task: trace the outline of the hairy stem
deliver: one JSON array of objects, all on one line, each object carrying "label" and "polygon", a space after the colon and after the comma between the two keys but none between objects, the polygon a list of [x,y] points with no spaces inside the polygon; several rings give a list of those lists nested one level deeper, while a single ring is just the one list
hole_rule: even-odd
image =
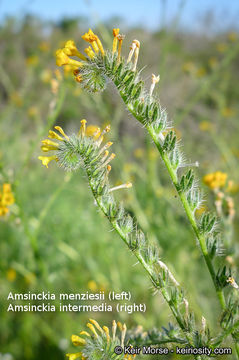
[{"label": "hairy stem", "polygon": [[[186,198],[185,193],[179,191],[179,184],[178,180],[177,175],[170,162],[167,155],[163,150],[161,145],[151,125],[147,125],[146,128],[149,134],[153,140],[167,169],[170,176],[184,208],[189,221],[197,238],[198,239],[203,256],[209,271],[217,294],[218,299],[223,310],[226,308],[226,304],[223,292],[218,286],[216,280],[216,276],[213,264],[209,256],[206,244],[205,235],[201,234],[196,221],[193,213],[190,207]],[[124,97],[122,92],[119,93],[126,104],[128,109],[136,119],[140,121],[137,116],[136,112],[131,104],[127,104]]]},{"label": "hairy stem", "polygon": [[[178,324],[184,333],[190,345],[193,346],[193,343],[186,328],[183,320],[178,310],[170,300],[170,297],[166,287],[162,286],[160,290],[164,299],[168,304]],[[94,195],[94,187],[92,183],[90,178],[91,178],[89,173],[87,173],[91,190],[95,199],[97,203],[97,204],[104,214],[108,219],[115,230],[119,235],[126,245],[128,246],[128,242],[124,234],[116,221],[109,218],[108,215],[107,211],[104,206],[100,200],[100,198]],[[141,264],[149,276],[156,289],[159,290],[158,286],[155,283],[153,272],[151,268],[147,263],[138,250],[134,250],[133,253],[137,259]],[[197,359],[202,359],[199,357],[197,357]]]}]

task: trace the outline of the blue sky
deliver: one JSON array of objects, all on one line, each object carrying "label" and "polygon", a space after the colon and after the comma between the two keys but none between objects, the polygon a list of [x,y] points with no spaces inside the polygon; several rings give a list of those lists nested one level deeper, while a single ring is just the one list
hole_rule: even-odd
[{"label": "blue sky", "polygon": [[58,20],[64,16],[68,17],[82,15],[89,15],[92,25],[98,20],[102,21],[116,15],[124,18],[127,24],[137,25],[142,24],[150,29],[158,28],[163,21],[166,22],[170,21],[177,13],[181,3],[184,3],[180,23],[184,27],[197,27],[204,14],[212,11],[213,16],[218,19],[217,26],[219,30],[230,27],[231,25],[239,23],[239,0],[130,0],[50,0],[0,0],[0,22],[8,15],[22,15],[28,13],[35,14],[45,19],[52,20]]}]

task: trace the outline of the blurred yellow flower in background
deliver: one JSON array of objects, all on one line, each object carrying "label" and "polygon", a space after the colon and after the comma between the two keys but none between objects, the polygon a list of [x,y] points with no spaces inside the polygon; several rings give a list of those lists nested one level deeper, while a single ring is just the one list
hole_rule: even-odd
[{"label": "blurred yellow flower in background", "polygon": [[209,66],[213,69],[214,68],[218,65],[218,59],[215,57],[210,57],[208,61]]},{"label": "blurred yellow flower in background", "polygon": [[40,75],[40,78],[43,83],[50,83],[51,80],[53,75],[51,70],[47,69],[46,69],[42,71]]},{"label": "blurred yellow flower in background", "polygon": [[41,41],[38,47],[39,47],[39,51],[40,50],[43,52],[48,52],[50,49],[50,43],[46,41],[42,41],[42,43]]},{"label": "blurred yellow flower in background", "polygon": [[26,58],[26,65],[29,66],[36,66],[39,62],[39,57],[36,55],[32,55]]},{"label": "blurred yellow flower in background", "polygon": [[143,148],[137,148],[136,150],[135,148],[134,155],[135,157],[139,159],[142,159],[144,157],[145,151]]},{"label": "blurred yellow flower in background", "polygon": [[24,281],[25,279],[26,284],[30,285],[34,283],[36,280],[36,275],[33,273],[30,272],[24,276]]},{"label": "blurred yellow flower in background", "polygon": [[124,172],[129,173],[131,173],[134,167],[134,164],[129,162],[128,162],[124,164],[123,168]]},{"label": "blurred yellow flower in background", "polygon": [[158,158],[158,151],[154,148],[150,148],[149,153],[149,158],[150,160],[154,160]]},{"label": "blurred yellow flower in background", "polygon": [[239,184],[236,184],[233,180],[229,180],[228,183],[228,187],[227,185],[226,191],[232,193],[237,193],[239,190]]},{"label": "blurred yellow flower in background", "polygon": [[226,43],[218,43],[216,46],[217,51],[221,53],[227,52],[225,51],[229,48],[228,47]]},{"label": "blurred yellow flower in background", "polygon": [[90,291],[91,290],[92,292],[96,292],[98,289],[98,287],[95,281],[94,280],[90,280],[87,284],[87,285]]},{"label": "blurred yellow flower in background", "polygon": [[196,76],[200,78],[200,77],[204,77],[205,76],[207,72],[205,68],[203,67],[199,67],[196,71]]},{"label": "blurred yellow flower in background", "polygon": [[2,187],[2,192],[0,189],[0,216],[2,216],[6,215],[9,211],[9,206],[11,206],[14,202],[15,200],[11,189],[11,185],[8,183],[4,183]]},{"label": "blurred yellow flower in background", "polygon": [[202,131],[208,131],[212,129],[213,128],[213,124],[207,121],[201,121],[199,125],[199,129]]},{"label": "blurred yellow flower in background", "polygon": [[218,172],[210,173],[208,174],[203,177],[203,182],[212,190],[221,188],[225,186],[228,175],[227,174],[220,171],[216,171]]},{"label": "blurred yellow flower in background", "polygon": [[230,32],[229,34],[228,32],[227,38],[228,36],[228,40],[232,42],[236,42],[238,39],[238,34],[235,32]]},{"label": "blurred yellow flower in background", "polygon": [[18,92],[15,91],[11,93],[10,96],[10,100],[12,103],[18,107],[22,107],[23,103],[23,100],[21,96]]},{"label": "blurred yellow flower in background", "polygon": [[37,116],[38,114],[38,108],[36,106],[32,106],[28,108],[27,113],[29,117],[33,118]]},{"label": "blurred yellow flower in background", "polygon": [[13,282],[16,278],[17,274],[16,272],[13,268],[9,268],[7,271],[6,276],[8,281]]},{"label": "blurred yellow flower in background", "polygon": [[189,62],[185,62],[182,67],[182,70],[186,73],[194,73],[196,71],[196,67],[194,63],[191,61],[187,61]]},{"label": "blurred yellow flower in background", "polygon": [[227,118],[232,117],[235,115],[235,110],[231,108],[227,107],[223,108],[221,112],[222,116]]}]

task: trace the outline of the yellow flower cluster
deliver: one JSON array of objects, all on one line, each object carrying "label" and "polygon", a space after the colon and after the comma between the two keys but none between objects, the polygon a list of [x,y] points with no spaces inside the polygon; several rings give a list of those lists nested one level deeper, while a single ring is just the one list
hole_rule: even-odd
[{"label": "yellow flower cluster", "polygon": [[224,187],[226,183],[227,178],[227,174],[219,171],[216,172],[208,174],[203,177],[203,181],[209,188],[214,190],[217,189]]},{"label": "yellow flower cluster", "polygon": [[68,56],[75,56],[85,61],[86,57],[78,51],[78,50],[73,40],[69,40],[65,43],[64,48],[56,50],[56,65],[61,66],[65,65],[69,65],[72,67],[72,71],[76,70],[80,67],[82,67],[82,62],[72,59]]},{"label": "yellow flower cluster", "polygon": [[[89,43],[88,47],[84,49],[84,51],[88,57],[87,59],[83,54],[79,52],[73,40],[69,40],[65,43],[64,47],[57,50],[56,53],[56,64],[59,66],[65,66],[67,72],[71,71],[74,73],[76,81],[81,82],[82,80],[81,76],[78,69],[82,67],[83,63],[79,61],[70,58],[70,56],[75,56],[79,58],[84,61],[89,61],[87,60],[92,59],[100,52],[103,57],[105,55],[105,51],[101,42],[98,36],[89,28],[89,31],[82,36],[82,39]],[[121,53],[122,42],[125,36],[119,34],[119,29],[117,28],[113,30],[113,46],[112,53],[118,52],[118,61],[119,61]],[[137,47],[139,47],[139,42],[136,43]],[[136,52],[136,57],[137,59],[138,50]],[[116,50],[118,46],[118,51]]]},{"label": "yellow flower cluster", "polygon": [[13,204],[14,202],[14,197],[11,189],[11,185],[8,183],[4,183],[2,188],[2,192],[0,189],[0,216],[2,216],[6,215],[9,211],[9,206]]},{"label": "yellow flower cluster", "polygon": [[[84,338],[77,335],[72,335],[71,340],[74,346],[78,346],[82,348],[81,352],[73,353],[69,353],[65,355],[70,359],[68,360],[73,360],[77,359],[84,360],[93,359],[89,356],[85,354],[90,350],[94,352],[98,360],[98,357],[96,353],[98,346],[97,340],[100,338],[107,343],[107,347],[111,353],[113,348],[116,344],[117,336],[116,337],[117,327],[120,331],[121,335],[120,342],[120,346],[124,348],[124,343],[127,329],[125,324],[122,325],[120,322],[116,323],[114,319],[112,326],[112,337],[110,334],[110,329],[106,326],[101,327],[97,321],[93,319],[89,319],[89,321],[86,325],[91,332],[85,331],[81,331],[79,335],[84,336]],[[133,360],[136,355],[126,355],[123,357],[127,360]],[[87,350],[87,345],[90,340],[90,348],[91,349]],[[96,341],[97,346],[94,350],[93,342]]]},{"label": "yellow flower cluster", "polygon": [[[83,63],[77,60],[70,58],[70,56],[75,56],[79,58],[84,61],[87,61],[87,58],[83,54],[79,52],[73,40],[68,40],[65,44],[63,48],[56,50],[56,64],[59,66],[67,66],[67,69],[69,72],[69,68],[73,72],[76,77],[77,82],[81,79],[77,77],[78,73],[78,68],[82,67]],[[90,46],[84,50],[84,51],[90,59],[92,58],[100,51],[103,56],[105,54],[103,46],[98,36],[90,29],[87,34],[86,32],[81,38],[90,44]]]},{"label": "yellow flower cluster", "polygon": [[[59,145],[57,142],[50,140],[51,139],[54,139],[59,141],[63,141],[64,139],[68,140],[69,138],[64,132],[62,128],[59,126],[55,126],[55,129],[62,135],[60,135],[54,131],[50,130],[49,129],[49,134],[48,136],[50,139],[48,139],[42,140],[42,144],[41,148],[43,152],[54,151],[59,149]],[[56,155],[51,155],[53,156],[39,156],[38,159],[42,161],[42,164],[48,168],[48,166],[49,162],[53,160],[58,161],[58,159]]]},{"label": "yellow flower cluster", "polygon": [[15,270],[16,269],[10,268],[7,270],[6,276],[8,281],[13,282],[16,278],[17,274]]},{"label": "yellow flower cluster", "polygon": [[[69,137],[65,134],[64,130],[59,126],[55,126],[55,128],[60,134],[60,136],[57,132],[50,130],[49,129],[48,139],[42,140],[42,144],[41,148],[43,152],[56,151],[59,149],[59,143],[54,140],[60,141],[68,141]],[[86,126],[87,121],[84,119],[82,120],[81,121],[81,127],[79,132],[79,136],[81,135],[82,137],[86,136],[89,137],[94,136],[94,140],[96,140],[101,137],[101,142],[103,139],[103,135],[107,132],[109,131],[109,126],[104,130],[103,131],[98,127],[94,125]],[[42,161],[42,164],[48,168],[48,164],[53,160],[58,161],[58,159],[56,155],[51,155],[53,156],[39,156],[38,159]],[[110,141],[108,144],[112,144]]]}]

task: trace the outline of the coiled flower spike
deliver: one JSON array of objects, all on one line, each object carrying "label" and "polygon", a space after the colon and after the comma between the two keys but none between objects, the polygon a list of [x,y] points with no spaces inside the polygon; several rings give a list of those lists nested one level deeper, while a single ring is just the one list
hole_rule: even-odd
[{"label": "coiled flower spike", "polygon": [[[59,167],[63,167],[65,170],[70,171],[76,170],[82,166],[86,171],[94,191],[94,193],[99,195],[104,190],[106,192],[105,186],[108,185],[108,175],[111,169],[110,163],[115,157],[114,153],[109,154],[109,149],[113,143],[110,141],[102,145],[105,134],[110,131],[110,127],[108,126],[102,131],[97,126],[86,126],[86,121],[84,118],[81,122],[81,127],[78,134],[74,134],[70,136],[66,135],[63,129],[59,126],[55,126],[55,128],[58,132],[50,130],[49,132],[48,139],[42,140],[42,144],[41,148],[43,152],[49,152],[54,154],[47,156],[39,156],[38,159],[42,161],[42,164],[48,168],[49,163],[54,160],[58,163]],[[129,188],[133,185],[129,182],[122,184],[113,188],[107,187],[107,193],[109,194],[115,190],[125,188]]]},{"label": "coiled flower spike", "polygon": [[[124,353],[117,355],[114,351],[115,347],[120,346],[124,349],[126,332],[127,329],[125,324],[122,325],[120,322],[116,323],[115,320],[113,321],[111,335],[109,328],[105,326],[101,327],[96,320],[90,319],[86,326],[87,326],[89,330],[80,332],[80,336],[76,335],[72,335],[71,339],[74,346],[80,347],[80,352],[74,353],[69,353],[65,355],[71,360],[79,359],[84,360],[109,360],[113,359],[118,360],[133,360],[135,357],[135,355],[124,355]],[[119,328],[120,336],[117,335],[117,330]]]}]

